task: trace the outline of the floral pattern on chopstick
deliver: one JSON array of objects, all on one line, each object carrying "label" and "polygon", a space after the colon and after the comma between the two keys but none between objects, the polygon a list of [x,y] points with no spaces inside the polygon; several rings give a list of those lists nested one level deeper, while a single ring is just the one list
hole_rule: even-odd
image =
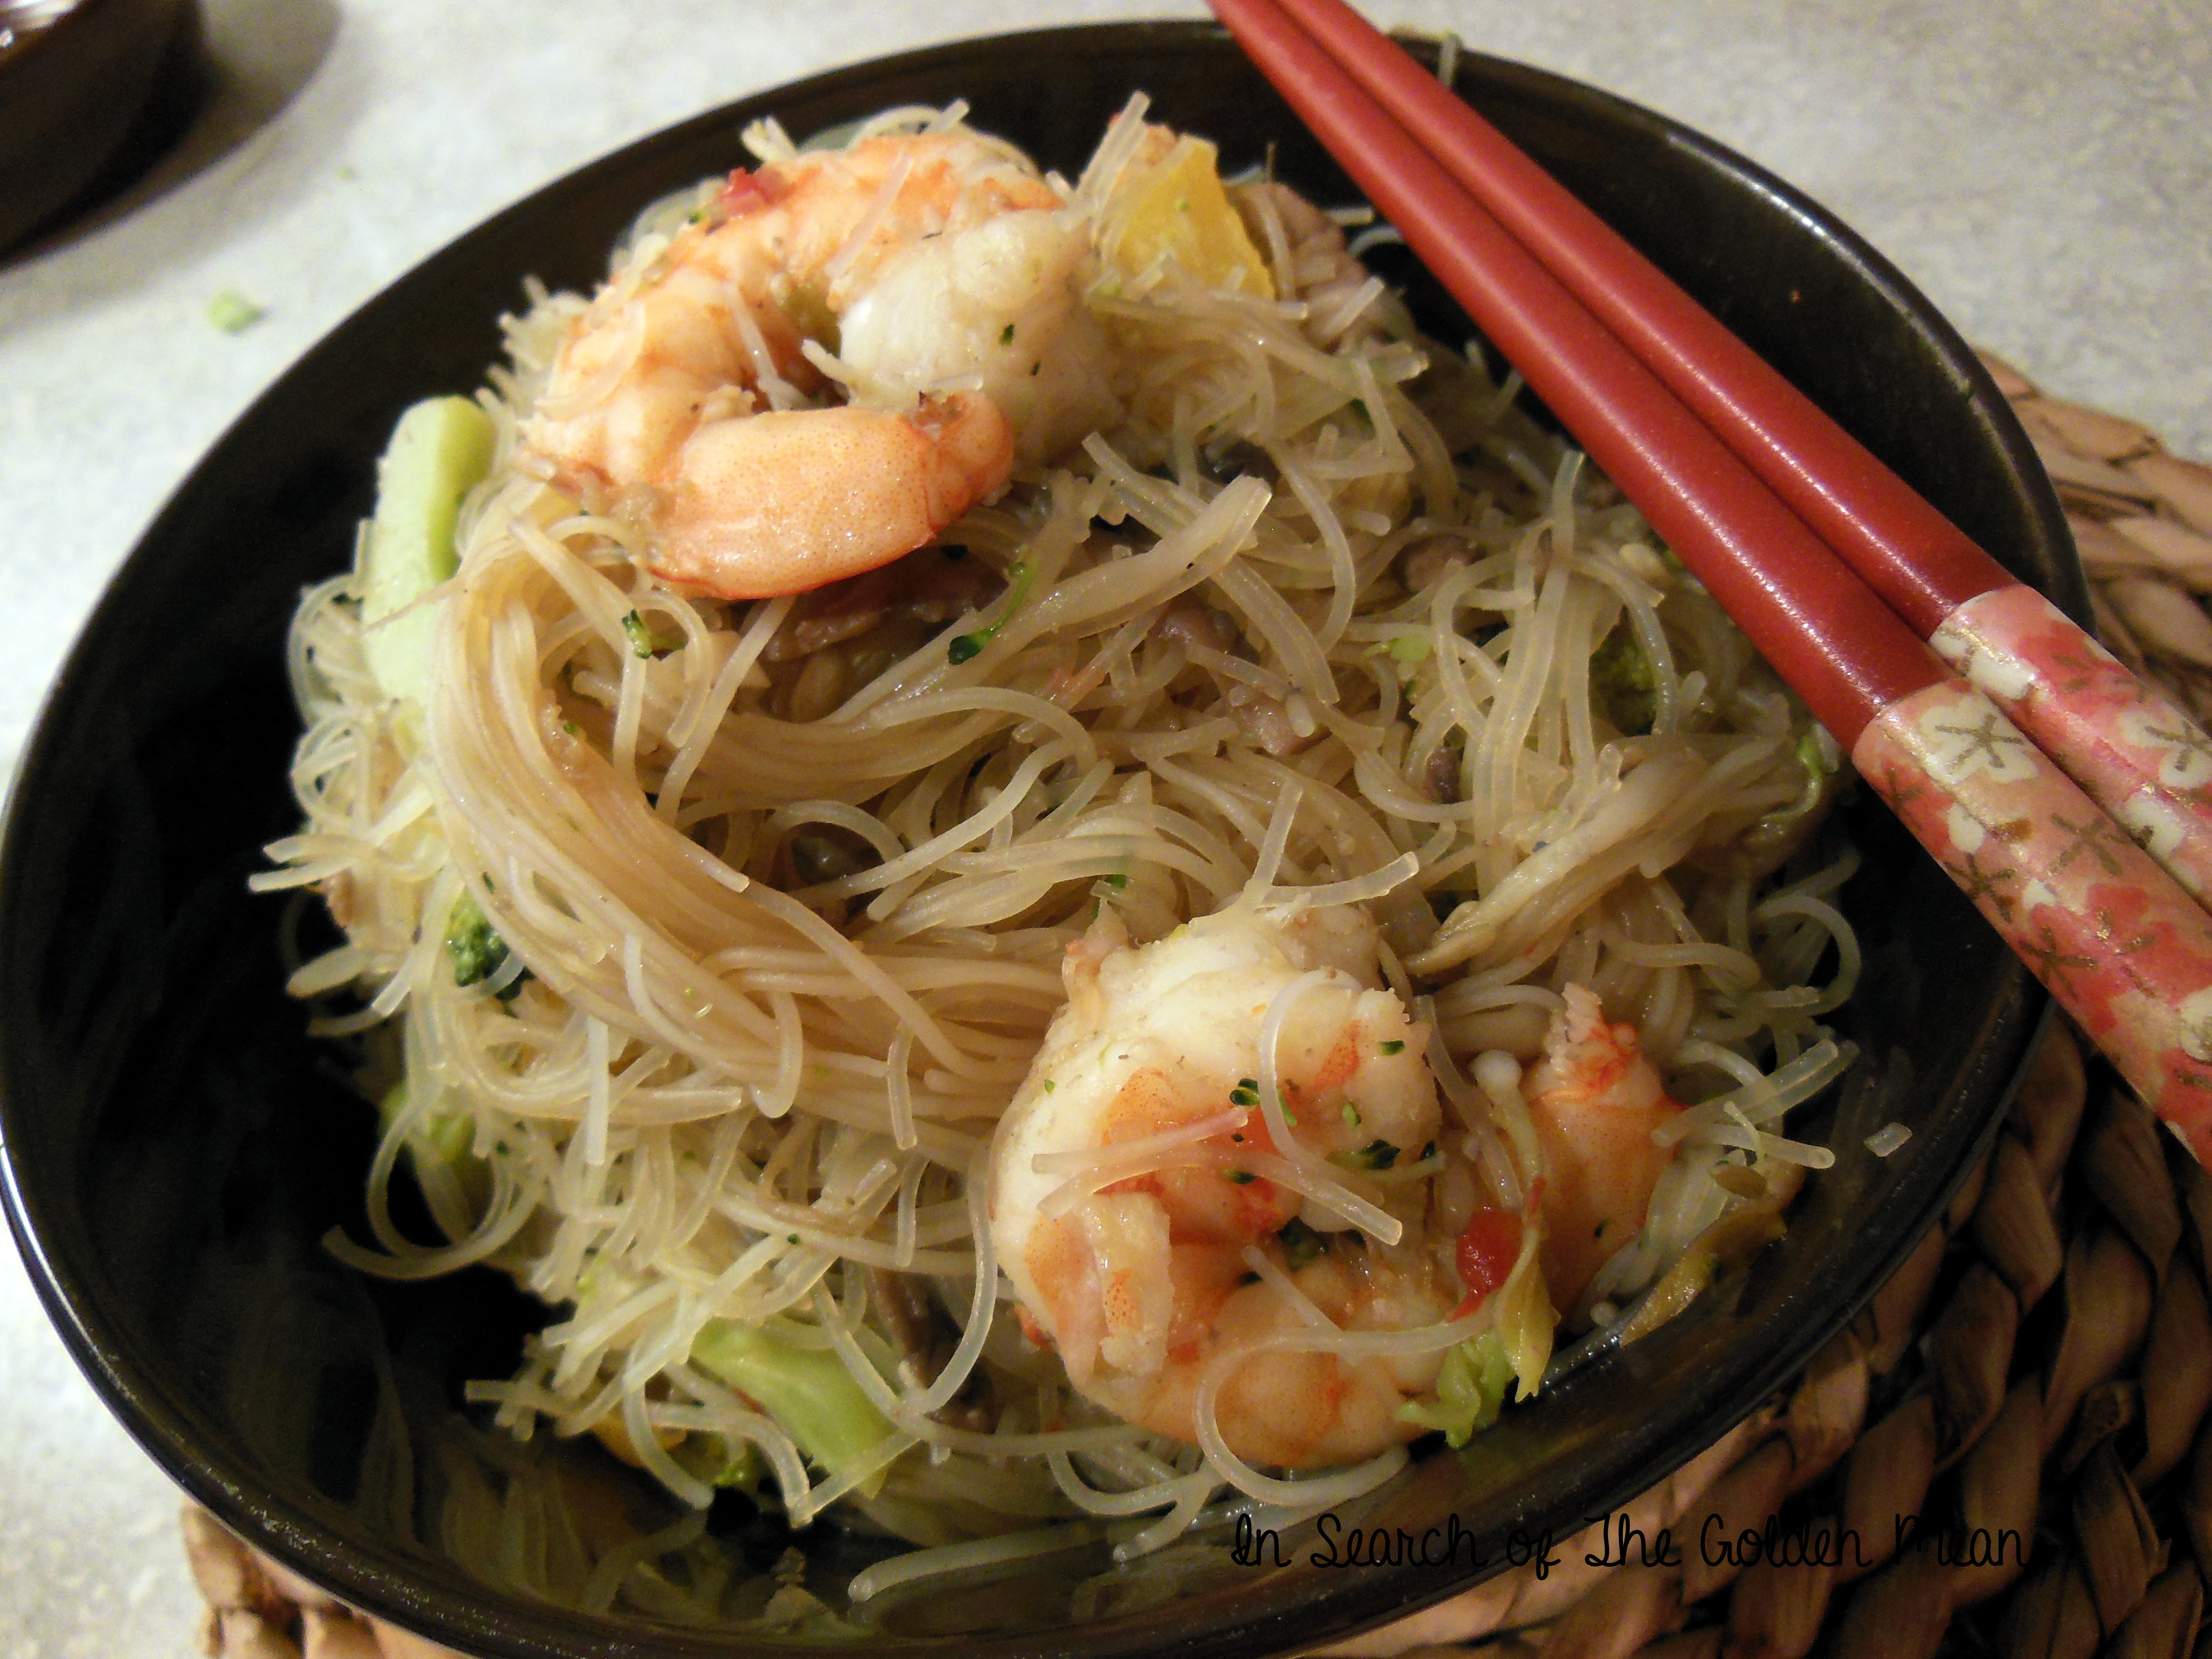
[{"label": "floral pattern on chopstick", "polygon": [[1975,686],[1952,678],[1894,703],[1865,728],[1853,752],[1859,770],[2139,1093],[2203,1162],[2212,1162],[2212,921]]},{"label": "floral pattern on chopstick", "polygon": [[2047,754],[2065,754],[2067,771],[2088,795],[2123,823],[2155,861],[2200,902],[2212,892],[2212,741],[2191,717],[2147,681],[2137,678],[2039,592],[2017,584],[1985,592],[1956,608],[1929,642],[1960,673],[2008,711]]}]

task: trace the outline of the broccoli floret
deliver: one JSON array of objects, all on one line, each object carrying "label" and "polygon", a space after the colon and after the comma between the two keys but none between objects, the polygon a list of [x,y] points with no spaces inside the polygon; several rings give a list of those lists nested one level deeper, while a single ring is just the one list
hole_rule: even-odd
[{"label": "broccoli floret", "polygon": [[[444,945],[454,966],[456,984],[465,988],[495,975],[506,963],[509,948],[485,917],[472,894],[465,890],[450,913]],[[512,1000],[528,975],[526,970],[495,994],[501,1001]]]}]

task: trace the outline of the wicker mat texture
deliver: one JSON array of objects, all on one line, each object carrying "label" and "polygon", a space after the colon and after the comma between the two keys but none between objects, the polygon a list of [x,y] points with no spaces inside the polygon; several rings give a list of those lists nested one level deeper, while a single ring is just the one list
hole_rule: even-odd
[{"label": "wicker mat texture", "polygon": [[[1995,1146],[1905,1265],[1787,1390],[1612,1519],[1608,1536],[1570,1539],[1543,1580],[1525,1568],[1330,1651],[1381,1659],[1441,1659],[1479,1650],[1498,1659],[1927,1659],[1940,1652],[2021,1659],[2212,1659],[2212,1628],[2200,1632],[2212,1571],[2212,1178],[2055,1022]],[[2176,457],[2135,422],[2041,396],[2020,374],[1987,359],[2057,483],[2092,585],[2100,637],[2130,665],[2158,677],[2212,721],[2212,621],[2199,597],[2212,592],[2212,468]],[[201,1646],[224,1659],[454,1659],[447,1650],[358,1615],[248,1549],[195,1507],[182,1517],[186,1549],[208,1605]]]}]

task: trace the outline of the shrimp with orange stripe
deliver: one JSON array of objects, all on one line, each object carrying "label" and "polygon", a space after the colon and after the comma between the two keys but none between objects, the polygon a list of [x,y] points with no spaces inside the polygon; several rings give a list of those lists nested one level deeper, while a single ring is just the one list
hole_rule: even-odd
[{"label": "shrimp with orange stripe", "polygon": [[1485,1325],[1485,1305],[1528,1249],[1541,1247],[1541,1294],[1570,1306],[1602,1257],[1635,1232],[1667,1157],[1650,1131],[1674,1110],[1628,1027],[1608,1024],[1595,996],[1576,986],[1553,1024],[1547,1057],[1530,1074],[1529,1115],[1540,1148],[1521,1211],[1477,1204],[1460,1132],[1446,1123],[1428,1059],[1430,1031],[1380,980],[1376,923],[1350,906],[1269,912],[1240,905],[1135,947],[1109,909],[1066,958],[1068,999],[997,1133],[989,1211],[997,1258],[1016,1286],[1029,1335],[1057,1348],[1074,1389],[1120,1417],[1177,1440],[1219,1446],[1244,1463],[1297,1471],[1357,1463],[1418,1437],[1431,1424],[1413,1405],[1432,1395],[1448,1349]]},{"label": "shrimp with orange stripe", "polygon": [[[1346,1332],[1404,1331],[1442,1323],[1463,1295],[1452,1266],[1453,1239],[1431,1218],[1436,1176],[1449,1158],[1436,1086],[1424,1057],[1430,1033],[1379,981],[1375,922],[1351,907],[1279,913],[1235,908],[1133,948],[1110,912],[1069,952],[1064,971],[1070,998],[998,1131],[990,1209],[998,1258],[1017,1286],[1030,1330],[1056,1345],[1074,1388],[1123,1419],[1188,1443],[1200,1440],[1201,1388],[1218,1358],[1322,1322]],[[1419,1435],[1397,1410],[1430,1389],[1442,1353],[1372,1357],[1269,1351],[1218,1380],[1211,1413],[1229,1449],[1245,1461],[1296,1469],[1352,1463]]]},{"label": "shrimp with orange stripe", "polygon": [[882,136],[733,173],[672,237],[643,237],[566,332],[535,412],[522,426],[525,453],[565,492],[645,524],[655,573],[726,599],[799,593],[879,568],[915,550],[1006,487],[1018,461],[1045,459],[1117,415],[1104,336],[1081,302],[1082,276],[1094,252],[1090,222],[1018,152],[981,134],[961,129]]}]

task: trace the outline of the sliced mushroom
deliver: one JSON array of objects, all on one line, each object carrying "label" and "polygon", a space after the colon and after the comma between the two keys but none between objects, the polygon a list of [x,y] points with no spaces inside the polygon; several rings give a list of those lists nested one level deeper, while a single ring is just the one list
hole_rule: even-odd
[{"label": "sliced mushroom", "polygon": [[[914,1386],[927,1388],[935,1382],[957,1346],[959,1334],[938,1304],[930,1282],[922,1276],[873,1267],[868,1270],[870,1296],[882,1312],[901,1352],[901,1371]],[[951,1427],[988,1433],[996,1424],[998,1406],[988,1375],[978,1364],[953,1398],[933,1415],[935,1420]]]}]

